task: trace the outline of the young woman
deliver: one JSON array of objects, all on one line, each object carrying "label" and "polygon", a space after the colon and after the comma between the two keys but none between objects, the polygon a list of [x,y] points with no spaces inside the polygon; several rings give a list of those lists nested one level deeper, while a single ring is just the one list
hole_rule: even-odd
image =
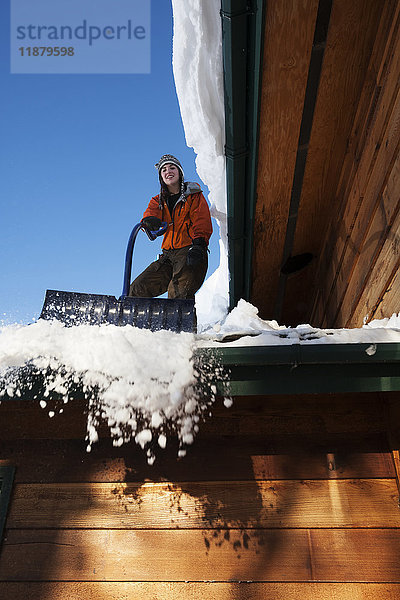
[{"label": "young woman", "polygon": [[209,209],[199,184],[184,181],[184,174],[182,166],[178,159],[168,154],[163,156],[155,166],[158,171],[161,188],[159,195],[152,197],[142,219],[143,226],[151,231],[159,230],[162,222],[167,222],[167,228],[164,234],[162,245],[162,253],[157,260],[149,265],[131,284],[129,295],[137,297],[156,297],[168,291],[168,298],[192,298],[204,281],[208,265],[208,244],[212,231],[211,219]]}]

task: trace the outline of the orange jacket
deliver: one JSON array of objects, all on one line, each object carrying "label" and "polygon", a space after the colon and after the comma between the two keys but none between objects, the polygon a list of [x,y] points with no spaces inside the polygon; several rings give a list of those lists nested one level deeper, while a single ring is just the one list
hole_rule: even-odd
[{"label": "orange jacket", "polygon": [[212,233],[212,227],[210,214],[207,202],[202,193],[200,186],[196,183],[186,182],[184,195],[176,203],[171,215],[168,207],[164,201],[160,206],[159,195],[152,197],[143,217],[154,216],[168,223],[168,227],[163,237],[162,248],[167,250],[181,248],[192,245],[194,238],[204,238],[207,244]]}]

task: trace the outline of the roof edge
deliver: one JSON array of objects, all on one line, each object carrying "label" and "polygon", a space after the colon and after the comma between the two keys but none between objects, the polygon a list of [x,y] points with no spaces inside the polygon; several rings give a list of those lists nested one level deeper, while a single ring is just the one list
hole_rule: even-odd
[{"label": "roof edge", "polygon": [[[200,349],[197,354],[213,355],[229,374],[231,395],[236,396],[282,394],[315,394],[400,391],[400,343],[356,344],[311,344],[294,344],[282,346],[250,346]],[[218,389],[223,393],[223,385]]]}]

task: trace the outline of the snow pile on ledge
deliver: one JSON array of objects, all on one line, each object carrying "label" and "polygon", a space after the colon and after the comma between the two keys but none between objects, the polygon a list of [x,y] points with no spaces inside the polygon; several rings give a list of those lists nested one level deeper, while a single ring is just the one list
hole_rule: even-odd
[{"label": "snow pile on ledge", "polygon": [[373,321],[361,328],[345,329],[319,329],[307,324],[301,324],[294,328],[279,325],[276,321],[264,321],[258,315],[258,309],[249,303],[242,299],[234,309],[227,316],[222,322],[210,328],[201,335],[198,344],[206,346],[221,346],[222,341],[227,346],[260,346],[302,344],[377,343],[400,342],[400,314],[394,314],[389,318]]},{"label": "snow pile on ledge", "polygon": [[[40,320],[30,326],[11,326],[0,329],[0,395],[14,397],[23,395],[30,380],[44,379],[37,397],[42,408],[49,410],[48,399],[58,395],[60,407],[57,412],[63,412],[62,406],[79,393],[88,400],[88,450],[98,438],[98,425],[104,421],[108,424],[114,445],[119,446],[133,439],[143,448],[147,449],[149,464],[154,460],[153,443],[165,448],[169,434],[177,435],[181,446],[180,455],[185,453],[184,447],[192,442],[202,416],[215,399],[216,391],[215,382],[222,378],[222,371],[212,359],[202,362],[194,357],[195,339],[194,334],[165,331],[154,332],[129,326],[117,327],[112,325],[65,327],[61,322]],[[52,404],[49,416],[55,416]]]},{"label": "snow pile on ledge", "polygon": [[[155,460],[155,447],[165,448],[169,435],[177,435],[180,445],[179,456],[185,455],[185,446],[192,443],[202,418],[209,413],[217,393],[216,384],[222,384],[226,397],[229,393],[228,377],[215,358],[215,352],[196,353],[197,348],[229,346],[255,346],[301,344],[369,343],[373,354],[375,343],[400,342],[400,314],[367,324],[358,329],[318,329],[305,324],[292,328],[279,325],[276,321],[265,321],[259,318],[257,308],[242,299],[233,311],[219,324],[198,335],[165,331],[154,332],[129,326],[119,327],[111,325],[65,327],[61,322],[40,320],[29,326],[16,325],[0,328],[0,396],[21,397],[29,390],[50,417],[63,412],[63,406],[73,398],[85,396],[88,410],[87,432],[88,452],[98,439],[98,428],[103,422],[108,425],[114,445],[119,446],[132,439],[145,450],[150,464]],[[225,397],[225,406],[231,406],[231,399]]]},{"label": "snow pile on ledge", "polygon": [[174,24],[173,43],[173,70],[178,99],[187,143],[196,153],[196,168],[201,179],[208,187],[210,191],[209,198],[212,216],[217,220],[220,230],[220,266],[206,281],[196,296],[196,306],[199,326],[217,322],[228,313],[228,282],[227,213],[225,159],[224,151],[225,139],[225,117],[223,75],[221,9],[220,0],[209,0],[202,2],[195,0],[172,0]]}]

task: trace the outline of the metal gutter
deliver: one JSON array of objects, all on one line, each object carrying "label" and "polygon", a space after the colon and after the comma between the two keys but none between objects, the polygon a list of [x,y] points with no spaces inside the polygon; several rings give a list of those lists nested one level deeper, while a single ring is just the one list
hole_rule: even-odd
[{"label": "metal gutter", "polygon": [[221,0],[222,36],[223,60],[224,67],[226,159],[228,249],[228,262],[230,275],[229,294],[231,310],[241,298],[250,299],[253,229],[256,194],[260,99],[265,10],[265,0]]},{"label": "metal gutter", "polygon": [[[302,343],[270,346],[227,346],[222,343],[219,347],[206,347],[197,349],[194,354],[208,364],[216,361],[228,374],[231,396],[320,394],[370,392],[400,392],[400,343],[324,344],[305,342]],[[18,397],[10,397],[6,394],[2,397],[2,401],[24,400],[33,401],[42,395],[43,386],[42,377],[27,366],[25,376],[26,387]],[[70,399],[82,397],[82,388],[78,383],[76,388],[70,391]],[[225,383],[215,380],[220,396],[226,393]]]},{"label": "metal gutter", "polygon": [[[212,348],[211,352],[230,373],[231,396],[267,395],[274,394],[315,394],[400,391],[400,343],[362,344],[311,344],[294,344],[282,346],[253,346]],[[198,352],[209,356],[210,349]],[[218,390],[223,393],[222,385]]]}]

